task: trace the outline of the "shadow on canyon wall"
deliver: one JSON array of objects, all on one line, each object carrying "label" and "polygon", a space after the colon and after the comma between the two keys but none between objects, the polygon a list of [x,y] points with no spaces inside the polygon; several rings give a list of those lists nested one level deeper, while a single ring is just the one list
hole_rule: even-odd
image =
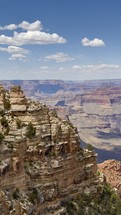
[{"label": "shadow on canyon wall", "polygon": [[121,138],[121,133],[112,132],[108,133],[103,132],[101,131],[97,131],[97,137],[101,139],[116,139]]},{"label": "shadow on canyon wall", "polygon": [[[121,161],[121,147],[119,146],[120,147],[115,147],[114,150],[115,151],[105,150],[97,148],[94,147],[94,149],[98,156],[97,157],[97,163],[99,163],[104,162],[104,161],[109,159],[113,159]],[[87,145],[85,142],[81,141],[81,147],[86,148],[86,144]]]}]

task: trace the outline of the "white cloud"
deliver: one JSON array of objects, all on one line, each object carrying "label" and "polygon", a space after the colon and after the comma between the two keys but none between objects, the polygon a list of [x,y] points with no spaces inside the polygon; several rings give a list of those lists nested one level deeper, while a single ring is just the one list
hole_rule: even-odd
[{"label": "white cloud", "polygon": [[27,54],[29,51],[20,47],[14,46],[8,46],[7,48],[1,47],[0,46],[0,51],[3,51],[9,53],[16,53],[23,54]]},{"label": "white cloud", "polygon": [[75,65],[71,68],[75,71],[86,72],[100,72],[102,73],[116,71],[121,71],[121,67],[120,65],[106,64],[98,64],[96,65],[81,65],[83,66],[77,65]]},{"label": "white cloud", "polygon": [[48,69],[41,69],[41,67],[39,72],[40,72],[43,74],[48,74],[48,76],[44,78],[53,78],[62,79],[62,76],[64,80],[66,76],[67,81],[68,80],[82,80],[93,79],[91,80],[98,79],[106,79],[115,77],[121,77],[121,65],[105,64],[99,64],[95,65],[91,64],[93,65],[79,65],[60,67],[48,67]]},{"label": "white cloud", "polygon": [[20,47],[14,46],[7,46],[9,47],[4,48],[6,47],[0,47],[0,51],[10,53],[8,54],[12,54],[11,57],[8,58],[11,60],[20,59],[20,60],[24,58],[26,58],[26,54],[30,53],[29,52],[29,51]]},{"label": "white cloud", "polygon": [[[117,79],[121,78],[121,65],[111,64],[100,64],[84,65],[76,64],[78,65],[69,66],[65,66],[61,67],[56,65],[57,66],[50,66],[46,69],[47,68],[43,68],[47,66],[47,65],[36,66],[32,67],[28,65],[28,66],[26,69],[22,70],[17,70],[17,71],[10,67],[4,70],[4,73],[2,67],[0,70],[1,79],[17,79],[30,80],[30,76],[32,80],[39,79],[37,80],[44,79],[55,79],[72,80],[76,80],[78,81],[83,80],[110,79]],[[22,59],[25,61],[25,60],[23,57]],[[22,56],[17,56],[20,57]],[[9,73],[10,70],[10,75]]]},{"label": "white cloud", "polygon": [[48,66],[41,66],[40,69],[45,70],[49,68]]},{"label": "white cloud", "polygon": [[26,21],[22,21],[18,26],[18,27],[23,29],[27,31],[38,31],[42,30],[43,27],[42,26],[41,21],[37,20],[35,22],[31,23],[30,23]]},{"label": "white cloud", "polygon": [[74,65],[72,68],[72,69],[79,70],[81,69],[81,66],[77,65]]},{"label": "white cloud", "polygon": [[40,21],[38,20],[34,21],[36,22],[30,23],[26,21],[21,22],[19,25],[11,24],[7,26],[1,27],[3,26],[0,26],[0,30],[4,30],[8,29],[10,30],[14,30],[18,28],[21,28],[22,30],[26,30],[26,32],[19,32],[21,33],[14,32],[13,36],[7,36],[4,34],[0,35],[0,44],[4,44],[17,46],[21,46],[27,44],[48,44],[65,43],[66,41],[67,40],[55,33],[50,34],[42,31],[42,25]]},{"label": "white cloud", "polygon": [[42,26],[41,21],[37,20],[36,21],[32,23],[26,22],[28,21],[23,21],[19,24],[18,25],[14,24],[7,25],[2,27],[3,26],[0,26],[0,30],[14,30],[18,28],[20,28],[27,31],[34,31],[38,30],[38,31],[42,30],[43,27]]},{"label": "white cloud", "polygon": [[27,44],[49,44],[60,43],[64,43],[67,41],[62,37],[61,37],[57,34],[55,33],[51,34],[39,31],[26,31],[28,32],[23,32],[19,33],[15,32],[14,33],[13,37],[6,36],[4,35],[0,35],[0,44],[5,44],[10,45],[21,46]]},{"label": "white cloud", "polygon": [[88,65],[76,65],[68,67],[69,66],[60,67],[56,68],[58,67],[51,67],[43,66],[39,68],[42,70],[46,70],[47,68],[47,71],[51,73],[54,72],[59,73],[59,72],[61,73],[62,72],[66,74],[72,73],[76,75],[77,73],[80,74],[78,73],[82,74],[81,73],[86,76],[86,73],[91,74],[105,74],[105,73],[107,74],[119,72],[120,74],[121,70],[121,65],[111,64],[90,64]]},{"label": "white cloud", "polygon": [[18,26],[14,24],[10,24],[10,25],[3,26],[5,27],[0,26],[0,30],[14,30],[18,28]]},{"label": "white cloud", "polygon": [[59,52],[53,55],[50,55],[45,57],[45,60],[55,60],[58,64],[60,62],[64,62],[72,60],[73,60],[75,59],[68,56],[68,55],[61,52]]},{"label": "white cloud", "polygon": [[102,39],[94,38],[93,40],[89,40],[89,39],[85,37],[86,38],[83,38],[81,42],[83,46],[87,46],[96,47],[100,47],[105,46],[105,44],[103,40]]},{"label": "white cloud", "polygon": [[50,69],[48,66],[41,66],[40,68],[40,72],[45,73],[49,73]]},{"label": "white cloud", "polygon": [[16,60],[17,59],[22,60],[26,58],[26,56],[22,54],[17,54],[19,53],[16,54],[12,54],[10,58],[8,59],[11,60]]}]

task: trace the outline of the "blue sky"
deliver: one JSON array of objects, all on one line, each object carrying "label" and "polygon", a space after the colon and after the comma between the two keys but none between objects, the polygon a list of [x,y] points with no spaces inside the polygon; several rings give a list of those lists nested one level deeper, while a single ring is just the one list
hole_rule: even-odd
[{"label": "blue sky", "polygon": [[120,22],[121,18],[121,0],[42,0],[23,0],[19,1],[15,0],[0,0],[0,79],[52,79],[75,80],[100,79],[117,79],[121,78],[121,26]]}]

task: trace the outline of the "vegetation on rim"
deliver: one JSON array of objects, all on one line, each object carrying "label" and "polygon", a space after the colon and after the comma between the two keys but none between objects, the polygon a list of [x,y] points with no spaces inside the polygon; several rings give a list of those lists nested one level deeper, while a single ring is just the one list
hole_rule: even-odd
[{"label": "vegetation on rim", "polygon": [[121,198],[113,191],[109,185],[105,185],[102,191],[102,192],[99,193],[98,196],[93,196],[85,194],[82,195],[84,196],[80,196],[74,201],[67,201],[66,204],[66,209],[68,213],[68,215],[105,215],[105,214],[112,215],[121,215]]},{"label": "vegetation on rim", "polygon": [[35,138],[36,133],[36,129],[32,124],[31,122],[30,122],[27,127],[26,133],[26,137],[32,139],[34,136]]}]

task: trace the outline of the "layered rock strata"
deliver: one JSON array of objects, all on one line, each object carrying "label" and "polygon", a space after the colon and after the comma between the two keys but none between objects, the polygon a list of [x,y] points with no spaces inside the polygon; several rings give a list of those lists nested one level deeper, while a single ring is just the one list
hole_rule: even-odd
[{"label": "layered rock strata", "polygon": [[100,183],[96,175],[97,169],[96,160],[96,156],[93,151],[83,150],[80,146],[80,139],[78,135],[77,130],[69,121],[62,120],[57,116],[56,112],[38,102],[36,102],[26,99],[23,92],[20,88],[15,86],[11,88],[9,92],[1,88],[0,100],[2,105],[0,107],[0,184],[0,210],[2,215],[45,215],[49,214],[62,215],[67,214],[62,202],[66,199],[74,197],[85,192],[96,194]]},{"label": "layered rock strata", "polygon": [[101,172],[105,175],[106,179],[107,182],[115,189],[117,193],[121,196],[121,162],[116,160],[107,160],[102,163],[98,164],[98,168],[100,172]]}]

